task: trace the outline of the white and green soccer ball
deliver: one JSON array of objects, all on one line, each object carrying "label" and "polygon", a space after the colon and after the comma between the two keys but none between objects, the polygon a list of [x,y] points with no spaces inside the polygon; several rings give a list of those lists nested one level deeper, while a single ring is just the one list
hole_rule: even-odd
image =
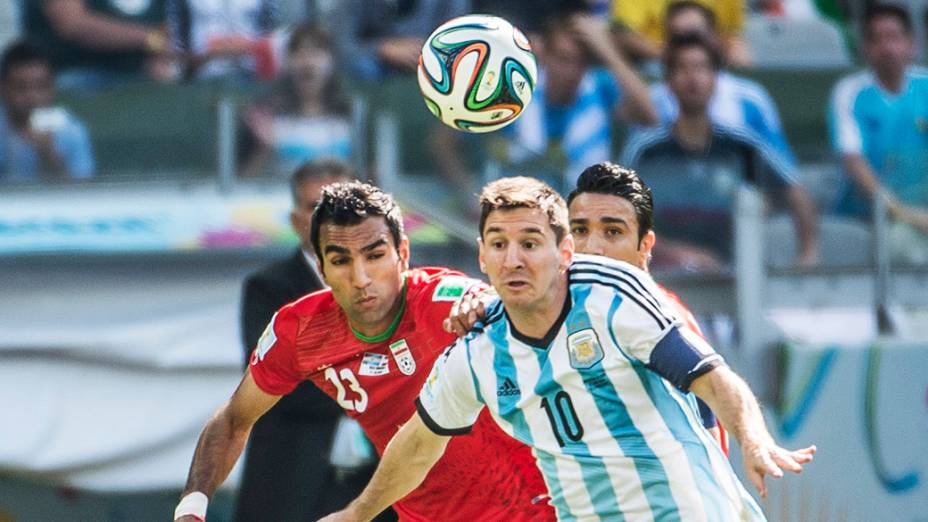
[{"label": "white and green soccer ball", "polygon": [[491,15],[468,15],[453,19],[439,26],[429,37],[423,47],[417,73],[419,87],[429,110],[445,124],[458,130],[476,133],[483,133],[497,130],[513,122],[530,102],[536,84],[537,68],[535,57],[525,35],[506,20]]}]

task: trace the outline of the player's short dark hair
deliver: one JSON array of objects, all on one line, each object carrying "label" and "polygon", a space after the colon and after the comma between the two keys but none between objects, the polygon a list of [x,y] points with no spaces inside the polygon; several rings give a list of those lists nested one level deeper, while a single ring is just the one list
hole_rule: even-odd
[{"label": "player's short dark hair", "polygon": [[653,199],[651,190],[635,171],[611,162],[602,162],[589,167],[583,171],[577,181],[576,187],[569,195],[567,199],[568,208],[577,196],[586,193],[602,194],[620,197],[631,203],[635,211],[638,224],[638,232],[639,242],[653,227]]},{"label": "player's short dark hair", "polygon": [[320,243],[320,229],[323,224],[330,223],[339,226],[357,225],[369,217],[382,217],[386,220],[395,248],[399,250],[400,240],[405,235],[400,208],[392,196],[379,188],[370,184],[357,181],[330,184],[323,188],[320,200],[313,213],[310,230],[310,239],[321,267],[324,268],[324,259]]},{"label": "player's short dark hair", "polygon": [[672,36],[668,42],[663,55],[665,70],[669,75],[675,68],[680,54],[684,51],[693,48],[700,48],[708,55],[712,67],[717,71],[721,69],[723,62],[723,57],[720,46],[714,37],[696,32],[690,32],[690,33]]},{"label": "player's short dark hair", "polygon": [[44,65],[54,72],[53,66],[50,55],[39,45],[29,40],[18,40],[10,45],[5,49],[0,57],[0,81],[6,81],[14,68],[25,65],[38,63]]},{"label": "player's short dark hair", "polygon": [[292,174],[290,180],[290,187],[294,205],[299,204],[299,192],[305,182],[312,180],[327,177],[344,177],[351,178],[356,177],[354,171],[350,166],[343,162],[335,159],[322,159],[305,162],[300,165]]},{"label": "player's short dark hair", "polygon": [[877,3],[869,6],[865,11],[862,26],[865,40],[871,37],[871,25],[875,20],[886,17],[893,18],[897,20],[908,35],[913,34],[913,25],[911,17],[908,11],[903,7],[899,5],[888,3]]},{"label": "player's short dark hair", "polygon": [[694,0],[679,0],[671,3],[667,8],[665,16],[665,27],[669,25],[671,20],[677,15],[686,11],[692,10],[701,14],[709,27],[714,33],[717,29],[717,18],[714,11],[701,2]]},{"label": "player's short dark hair", "polygon": [[492,211],[501,210],[511,210],[521,208],[538,209],[546,214],[550,226],[558,243],[563,239],[567,232],[568,228],[567,210],[565,201],[555,190],[545,183],[534,178],[520,176],[502,178],[486,185],[480,195],[481,213],[479,223],[481,238],[483,236],[487,218]]}]

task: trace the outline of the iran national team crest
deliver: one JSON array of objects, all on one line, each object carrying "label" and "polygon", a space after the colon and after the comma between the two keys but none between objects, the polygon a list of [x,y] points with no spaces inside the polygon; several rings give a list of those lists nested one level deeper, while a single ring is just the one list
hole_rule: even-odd
[{"label": "iran national team crest", "polygon": [[407,376],[414,374],[416,367],[416,363],[405,339],[401,339],[390,344],[389,346],[390,350],[400,372]]},{"label": "iran national team crest", "polygon": [[568,347],[570,362],[571,366],[576,369],[587,369],[593,366],[603,358],[604,354],[595,331],[590,328],[569,334],[568,339]]}]

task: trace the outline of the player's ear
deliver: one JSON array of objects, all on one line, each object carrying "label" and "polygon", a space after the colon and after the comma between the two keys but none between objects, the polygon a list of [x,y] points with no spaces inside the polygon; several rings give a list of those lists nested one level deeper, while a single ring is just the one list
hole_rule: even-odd
[{"label": "player's ear", "polygon": [[485,259],[484,246],[482,238],[478,236],[477,240],[478,248],[478,258],[479,268],[481,272],[485,274],[487,273]]},{"label": "player's ear", "polygon": [[652,251],[656,243],[656,236],[653,230],[649,230],[639,242],[638,251],[638,267],[647,271],[650,260],[652,255]]},{"label": "player's ear", "polygon": [[408,270],[409,266],[410,252],[409,241],[407,236],[403,235],[400,240],[398,251],[399,256],[401,265],[401,269],[404,271]]},{"label": "player's ear", "polygon": [[575,246],[573,237],[570,233],[566,233],[562,239],[559,246],[560,265],[559,268],[564,271],[568,269],[572,261],[573,255],[575,251]]}]

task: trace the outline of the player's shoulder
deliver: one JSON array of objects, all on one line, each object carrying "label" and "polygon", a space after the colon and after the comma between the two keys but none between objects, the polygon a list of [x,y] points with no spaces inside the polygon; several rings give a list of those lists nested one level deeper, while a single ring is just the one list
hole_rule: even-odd
[{"label": "player's shoulder", "polygon": [[869,89],[876,87],[876,82],[873,73],[868,70],[861,70],[844,76],[835,83],[832,93],[835,102],[840,103],[853,103],[861,93]]},{"label": "player's shoulder", "polygon": [[907,72],[910,81],[921,91],[928,89],[928,68],[921,66],[911,66]]},{"label": "player's shoulder", "polygon": [[626,262],[603,256],[582,254],[575,254],[569,270],[569,283],[571,287],[582,285],[589,285],[610,289],[621,294],[633,294],[637,296],[647,296],[651,301],[653,296],[662,299],[662,294],[658,287],[649,274],[636,266]]},{"label": "player's shoulder", "polygon": [[575,275],[579,277],[596,274],[628,275],[637,279],[645,278],[650,280],[649,274],[636,266],[624,261],[598,255],[582,254],[576,253],[573,257],[569,270],[572,282]]},{"label": "player's shoulder", "polygon": [[339,309],[330,289],[325,288],[308,294],[282,307],[278,312],[278,316],[288,318],[299,320],[319,317],[320,315],[337,313]]},{"label": "player's shoulder", "polygon": [[446,267],[431,266],[411,269],[406,272],[407,298],[410,303],[453,302],[460,298],[465,292],[475,285],[480,284],[480,281],[469,277],[463,273]]}]

